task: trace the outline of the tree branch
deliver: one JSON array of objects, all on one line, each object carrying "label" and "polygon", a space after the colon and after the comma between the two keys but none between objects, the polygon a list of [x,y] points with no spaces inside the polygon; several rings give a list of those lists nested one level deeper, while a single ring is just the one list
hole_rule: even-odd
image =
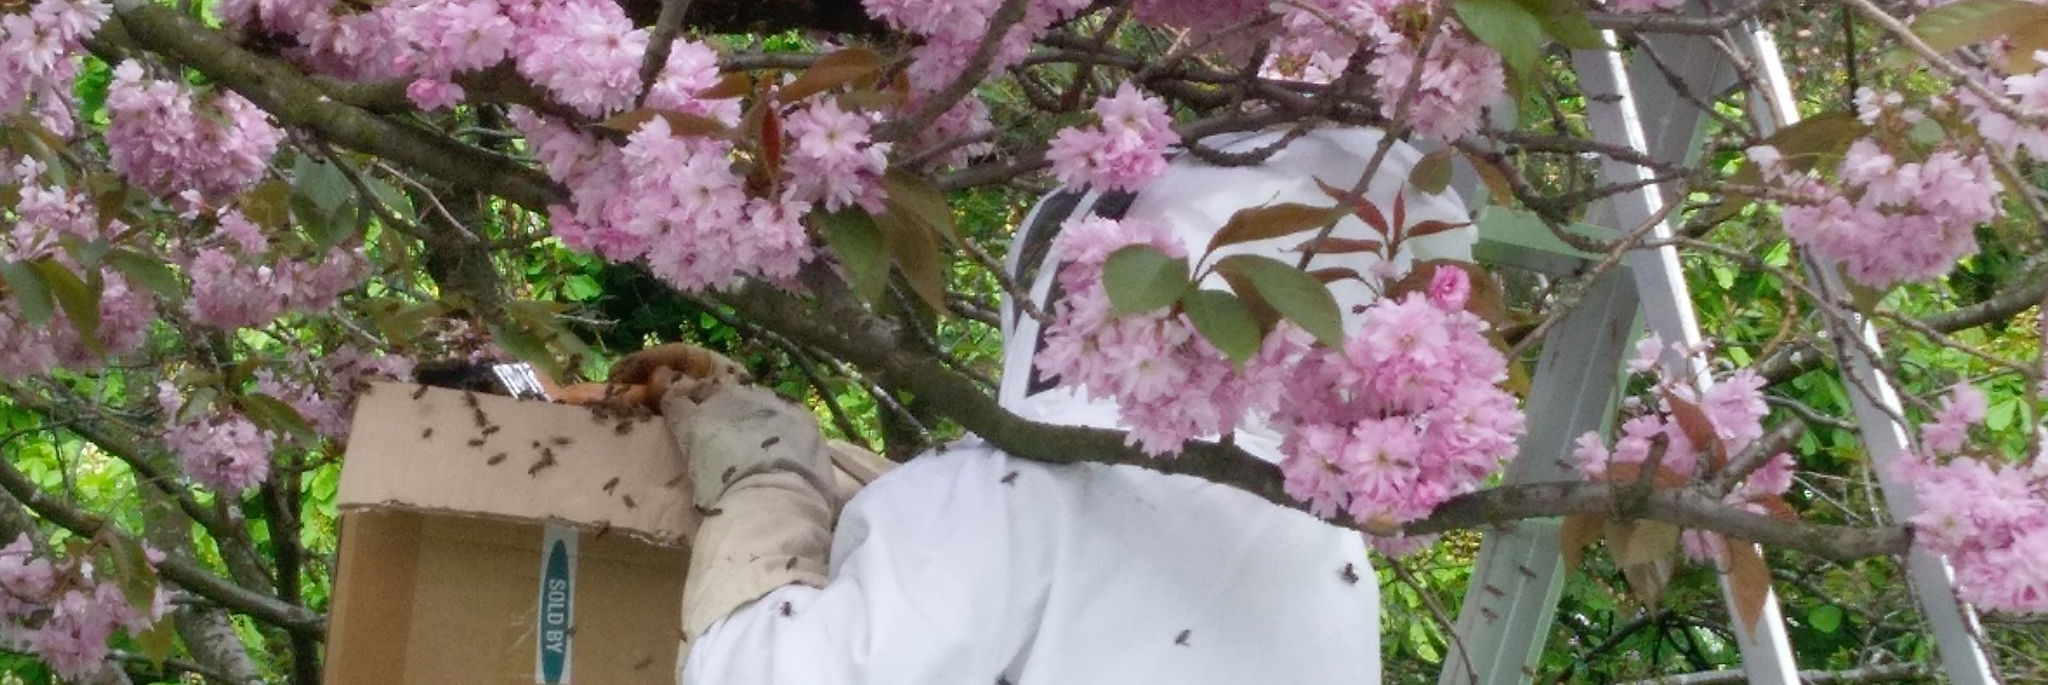
[{"label": "tree branch", "polygon": [[[880,381],[927,399],[970,431],[1014,456],[1050,463],[1088,462],[1135,465],[1165,473],[1190,475],[1237,488],[1284,507],[1305,511],[1306,505],[1287,494],[1278,468],[1233,446],[1192,440],[1177,458],[1155,459],[1126,443],[1123,431],[1037,423],[1008,412],[971,380],[933,359],[906,352],[894,345],[893,324],[867,313],[856,304],[828,296],[815,308],[770,286],[751,282],[719,297],[754,322],[841,358],[874,374]],[[1911,535],[1902,527],[1871,528],[1792,522],[1739,510],[1691,490],[1663,490],[1623,505],[1609,485],[1583,482],[1557,482],[1504,486],[1451,498],[1428,518],[1405,527],[1402,532],[1413,536],[1502,523],[1514,520],[1575,514],[1610,514],[1651,519],[1731,535],[1773,547],[1794,549],[1831,559],[1846,560],[1905,553]]]},{"label": "tree branch", "polygon": [[[324,636],[325,618],[303,607],[283,602],[268,594],[242,587],[215,574],[194,562],[175,558],[168,558],[157,567],[162,576],[202,597],[263,622],[278,626],[295,635],[306,635],[318,639]],[[105,519],[50,496],[10,463],[0,459],[0,488],[43,518],[84,537],[90,537],[110,527]],[[114,534],[126,536],[115,529]]]}]

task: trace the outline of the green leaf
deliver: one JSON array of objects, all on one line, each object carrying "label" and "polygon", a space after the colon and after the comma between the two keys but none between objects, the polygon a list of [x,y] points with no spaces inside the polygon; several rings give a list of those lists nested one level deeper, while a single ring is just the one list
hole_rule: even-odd
[{"label": "green leaf", "polygon": [[864,300],[871,302],[878,300],[888,281],[890,262],[881,233],[873,217],[859,208],[849,207],[838,211],[816,215],[820,224],[820,232],[847,272],[847,278],[855,294]]},{"label": "green leaf", "polygon": [[73,324],[88,351],[95,355],[102,354],[97,335],[100,319],[100,284],[96,273],[88,280],[81,279],[62,264],[46,259],[31,263],[30,267],[36,271]]},{"label": "green leaf", "polygon": [[955,223],[953,213],[945,194],[922,177],[906,171],[891,169],[884,176],[882,183],[885,194],[886,213],[899,214],[957,247],[964,241]]},{"label": "green leaf", "polygon": [[1199,333],[1234,362],[1241,365],[1259,351],[1263,336],[1256,320],[1240,299],[1229,292],[1203,289],[1188,292],[1181,300],[1181,306]]},{"label": "green leaf", "polygon": [[2008,34],[2015,29],[2048,14],[2048,6],[2021,0],[1966,0],[1926,10],[1916,17],[1909,26],[1936,52],[1945,52],[1965,46],[1989,41]]},{"label": "green leaf", "polygon": [[139,614],[149,615],[159,583],[155,569],[148,562],[140,540],[117,535],[103,534],[98,538],[113,561],[114,579],[129,606]]},{"label": "green leaf", "polygon": [[777,99],[785,103],[799,101],[811,95],[849,83],[864,76],[878,72],[884,64],[883,56],[871,50],[857,47],[843,49],[822,56],[793,81],[778,91]]},{"label": "green leaf", "polygon": [[520,360],[530,363],[552,378],[561,378],[562,365],[554,356],[542,338],[517,321],[487,323],[493,341]]},{"label": "green leaf", "polygon": [[405,221],[412,222],[417,220],[416,211],[409,196],[384,180],[366,175],[363,179],[364,184],[375,198],[388,212]]},{"label": "green leaf", "polygon": [[176,299],[183,295],[182,283],[178,276],[161,260],[126,249],[113,249],[106,256],[106,261],[132,282],[136,283],[165,298]]},{"label": "green leaf", "polygon": [[1545,35],[1542,19],[1527,6],[1516,0],[1455,0],[1454,8],[1460,21],[1475,37],[1499,53],[1513,83],[1526,80],[1540,58]]},{"label": "green leaf", "polygon": [[292,406],[276,398],[262,393],[253,393],[237,398],[237,404],[244,414],[258,426],[280,435],[290,435],[309,445],[317,443],[320,436]]},{"label": "green leaf", "polygon": [[1340,207],[1319,207],[1296,203],[1282,203],[1242,209],[1234,213],[1208,243],[1205,253],[1227,245],[1279,237],[1324,227],[1347,215],[1347,211]]},{"label": "green leaf", "polygon": [[142,633],[132,636],[141,648],[142,654],[154,664],[160,666],[170,655],[175,643],[175,626],[172,619],[167,616],[158,620]]},{"label": "green leaf", "polygon": [[921,225],[904,213],[891,211],[875,218],[889,254],[913,292],[937,313],[948,312],[941,253],[937,240],[929,229]]},{"label": "green leaf", "polygon": [[354,197],[355,191],[342,170],[335,164],[306,155],[301,155],[294,167],[293,195],[304,198],[323,215],[322,219],[330,217],[345,202]]},{"label": "green leaf", "polygon": [[53,318],[55,305],[50,289],[43,281],[39,273],[27,262],[8,262],[0,265],[0,278],[4,278],[13,300],[27,323],[33,326],[42,326]]},{"label": "green leaf", "polygon": [[1551,0],[1538,12],[1544,32],[1564,46],[1575,49],[1606,49],[1610,47],[1596,28],[1587,20],[1584,5],[1568,0]]},{"label": "green leaf", "polygon": [[1103,265],[1103,283],[1112,304],[1113,314],[1119,316],[1148,311],[1173,304],[1190,288],[1187,258],[1170,257],[1155,247],[1148,245],[1130,245],[1113,252]]},{"label": "green leaf", "polygon": [[269,179],[243,193],[237,200],[237,205],[245,217],[258,226],[275,231],[282,231],[290,225],[292,186],[281,179]]},{"label": "green leaf", "polygon": [[1819,604],[1810,608],[1807,614],[1807,619],[1810,626],[1823,633],[1835,633],[1840,628],[1844,615],[1843,611],[1837,606],[1830,604]]},{"label": "green leaf", "polygon": [[1452,149],[1446,148],[1429,153],[1419,160],[1410,173],[1408,181],[1409,185],[1429,195],[1441,194],[1448,187],[1452,177],[1451,157],[1453,153]]},{"label": "green leaf", "polygon": [[1228,277],[1235,276],[1252,287],[1262,300],[1282,315],[1313,335],[1326,346],[1339,349],[1343,342],[1342,324],[1339,308],[1327,287],[1305,272],[1279,260],[1255,255],[1233,255],[1218,262],[1216,269]]}]

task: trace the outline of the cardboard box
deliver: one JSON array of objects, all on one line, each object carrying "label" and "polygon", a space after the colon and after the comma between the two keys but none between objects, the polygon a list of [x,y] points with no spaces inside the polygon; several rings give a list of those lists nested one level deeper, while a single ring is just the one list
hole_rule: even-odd
[{"label": "cardboard box", "polygon": [[[680,597],[698,515],[692,504],[685,459],[658,418],[599,418],[586,408],[403,384],[380,384],[360,399],[337,497],[342,514],[337,575],[328,626],[325,679],[331,685],[428,685],[560,683],[673,684],[680,637]],[[833,456],[848,490],[886,470],[888,462],[864,453],[841,451]]]}]

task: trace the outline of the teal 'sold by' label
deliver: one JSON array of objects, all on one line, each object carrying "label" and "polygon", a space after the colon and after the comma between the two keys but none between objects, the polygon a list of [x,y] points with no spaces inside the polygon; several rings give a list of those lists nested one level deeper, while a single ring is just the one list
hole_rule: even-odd
[{"label": "teal 'sold by' label", "polygon": [[570,659],[574,633],[573,628],[577,531],[569,527],[548,525],[545,532],[538,600],[537,648],[535,682],[550,685],[570,683]]}]

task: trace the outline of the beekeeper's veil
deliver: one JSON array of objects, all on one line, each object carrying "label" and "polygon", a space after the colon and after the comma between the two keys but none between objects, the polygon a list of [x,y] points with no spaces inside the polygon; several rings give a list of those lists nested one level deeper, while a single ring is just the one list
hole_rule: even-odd
[{"label": "beekeeper's veil", "polygon": [[[1329,206],[1335,201],[1319,187],[1317,180],[1342,189],[1354,188],[1382,138],[1380,130],[1365,128],[1334,128],[1315,130],[1292,141],[1257,165],[1219,166],[1180,153],[1164,175],[1134,193],[1061,189],[1042,199],[1026,217],[1012,243],[1006,266],[1011,277],[1049,317],[1060,299],[1054,276],[1062,261],[1054,245],[1057,232],[1069,220],[1092,214],[1112,219],[1145,218],[1163,222],[1176,230],[1191,256],[1199,256],[1213,234],[1238,210],[1277,203]],[[1006,294],[1002,319],[1006,359],[998,397],[1003,406],[1029,419],[1063,424],[1118,427],[1118,411],[1112,403],[1091,401],[1037,371],[1032,360],[1043,347],[1044,323],[1032,318]],[[1457,223],[1469,221],[1465,207],[1453,191],[1430,195],[1407,185],[1411,172],[1423,154],[1405,143],[1396,142],[1376,171],[1365,196],[1391,216],[1396,193],[1405,193],[1408,224],[1431,219]],[[1393,265],[1402,271],[1416,259],[1469,259],[1477,230],[1467,227],[1409,241]],[[1330,284],[1349,334],[1357,330],[1357,307],[1378,297],[1371,287],[1352,278]],[[1299,254],[1291,251],[1308,236],[1295,235],[1220,247],[1218,255],[1252,253],[1294,262]],[[1204,140],[1205,146],[1228,152],[1259,150],[1283,139],[1280,131],[1218,135]],[[1381,260],[1373,254],[1316,255],[1309,268],[1346,267],[1367,274]],[[1278,461],[1277,438],[1254,426],[1239,431],[1238,444],[1263,458]],[[1353,216],[1338,223],[1334,236],[1378,240],[1378,233]],[[1211,275],[1202,287],[1228,289],[1219,276]]]}]

